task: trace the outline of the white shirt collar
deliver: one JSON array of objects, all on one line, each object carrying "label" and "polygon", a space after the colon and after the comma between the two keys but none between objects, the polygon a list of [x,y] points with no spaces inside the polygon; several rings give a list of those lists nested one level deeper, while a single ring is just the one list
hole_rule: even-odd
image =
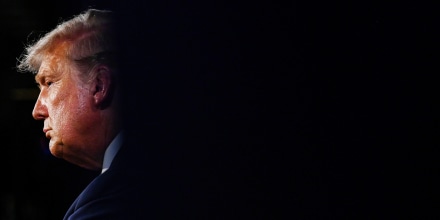
[{"label": "white shirt collar", "polygon": [[113,160],[120,148],[122,144],[123,135],[122,133],[124,132],[119,132],[118,134],[112,141],[106,150],[104,155],[102,171],[101,173],[103,173],[108,170]]}]

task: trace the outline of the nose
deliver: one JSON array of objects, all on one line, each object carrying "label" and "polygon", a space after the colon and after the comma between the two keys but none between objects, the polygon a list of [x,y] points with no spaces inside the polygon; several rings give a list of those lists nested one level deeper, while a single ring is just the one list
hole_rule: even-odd
[{"label": "nose", "polygon": [[43,120],[47,118],[48,116],[48,112],[46,104],[43,101],[41,97],[41,92],[36,102],[33,110],[32,113],[33,118],[37,120]]}]

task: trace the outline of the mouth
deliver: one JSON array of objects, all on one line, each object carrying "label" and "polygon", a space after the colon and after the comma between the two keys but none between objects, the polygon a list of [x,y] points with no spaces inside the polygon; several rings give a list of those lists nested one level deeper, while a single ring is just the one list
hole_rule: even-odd
[{"label": "mouth", "polygon": [[49,131],[52,129],[44,128],[43,131],[45,134],[46,138],[50,139],[51,138],[50,135]]}]

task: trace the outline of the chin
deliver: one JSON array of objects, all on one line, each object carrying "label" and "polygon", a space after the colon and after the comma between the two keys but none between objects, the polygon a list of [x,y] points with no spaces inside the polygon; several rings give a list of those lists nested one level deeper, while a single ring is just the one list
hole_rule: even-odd
[{"label": "chin", "polygon": [[52,155],[58,158],[63,158],[63,149],[62,145],[60,145],[54,144],[53,146],[51,142],[49,145],[49,149]]}]

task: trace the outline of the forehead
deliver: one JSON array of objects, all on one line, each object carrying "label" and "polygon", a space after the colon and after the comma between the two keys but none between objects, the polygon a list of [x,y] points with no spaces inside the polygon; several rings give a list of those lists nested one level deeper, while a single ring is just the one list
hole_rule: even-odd
[{"label": "forehead", "polygon": [[64,41],[59,41],[48,47],[48,48],[43,54],[40,66],[38,71],[35,77],[36,80],[42,77],[43,76],[50,74],[59,73],[63,72],[63,71],[68,64],[66,56],[68,48],[69,50],[70,44],[71,43]]},{"label": "forehead", "polygon": [[65,67],[66,63],[65,59],[60,58],[62,57],[52,55],[50,56],[46,56],[43,60],[37,73],[35,76],[35,79],[38,83],[43,78],[50,75],[58,74],[63,72],[63,67]]}]

